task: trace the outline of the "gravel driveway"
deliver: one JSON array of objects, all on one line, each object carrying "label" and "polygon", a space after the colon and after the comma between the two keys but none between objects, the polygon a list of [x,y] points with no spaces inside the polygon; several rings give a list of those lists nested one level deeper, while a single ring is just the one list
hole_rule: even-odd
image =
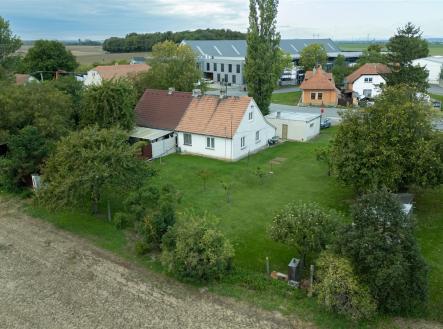
[{"label": "gravel driveway", "polygon": [[232,300],[215,297],[208,293],[201,293],[142,269],[136,268],[74,236],[55,228],[48,223],[25,216],[18,208],[16,200],[10,199],[6,200],[0,196],[0,328],[64,329],[75,328],[172,328],[312,328],[310,324],[294,323],[277,314],[258,310]]}]

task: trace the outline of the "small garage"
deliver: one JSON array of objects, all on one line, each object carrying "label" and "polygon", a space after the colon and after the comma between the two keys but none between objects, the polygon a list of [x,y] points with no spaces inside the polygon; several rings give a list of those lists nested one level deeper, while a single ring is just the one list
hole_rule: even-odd
[{"label": "small garage", "polygon": [[153,159],[165,156],[172,153],[176,153],[176,136],[174,132],[166,130],[149,128],[143,127],[136,127],[133,131],[130,136],[130,142],[133,143],[140,141],[147,141],[148,145],[145,146],[142,151],[142,156],[147,159]]},{"label": "small garage", "polygon": [[320,121],[321,117],[319,114],[287,112],[274,112],[266,116],[267,121],[277,128],[277,134],[282,140],[303,141],[307,141],[319,135],[320,131]]}]

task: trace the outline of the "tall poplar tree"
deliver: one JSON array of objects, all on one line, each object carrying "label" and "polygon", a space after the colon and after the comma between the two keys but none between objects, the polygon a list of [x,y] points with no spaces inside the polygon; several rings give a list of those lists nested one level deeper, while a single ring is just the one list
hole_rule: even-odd
[{"label": "tall poplar tree", "polygon": [[245,76],[248,89],[249,95],[253,97],[263,114],[268,114],[272,93],[283,70],[289,63],[288,56],[283,53],[279,48],[281,36],[276,30],[276,23],[278,0],[250,0],[249,26],[247,36],[247,53],[245,69]]}]

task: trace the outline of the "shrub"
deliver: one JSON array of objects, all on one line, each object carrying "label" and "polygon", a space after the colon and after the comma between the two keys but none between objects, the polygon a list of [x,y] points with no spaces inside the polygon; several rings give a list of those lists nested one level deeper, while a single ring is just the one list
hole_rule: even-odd
[{"label": "shrub", "polygon": [[129,226],[133,221],[133,216],[130,215],[130,214],[122,212],[119,212],[114,215],[113,222],[114,226],[118,229],[123,229]]},{"label": "shrub", "polygon": [[413,227],[411,219],[403,213],[402,207],[397,198],[386,190],[363,195],[353,208],[353,223],[345,228],[341,235],[341,239],[337,241],[342,254],[349,258],[362,282],[368,286],[373,297],[377,302],[380,311],[388,313],[404,313],[412,311],[415,307],[426,300],[427,294],[427,267],[421,255],[413,233]]},{"label": "shrub", "polygon": [[138,255],[143,255],[149,252],[149,246],[146,242],[142,241],[138,240],[140,241],[136,241],[135,246],[135,253]]},{"label": "shrub", "polygon": [[354,320],[366,319],[370,318],[375,314],[376,304],[371,296],[367,287],[361,285],[353,271],[351,264],[346,258],[339,257],[329,252],[325,251],[320,256],[317,262],[318,270],[317,276],[318,280],[314,287],[317,297],[318,302],[331,311],[344,315]]},{"label": "shrub", "polygon": [[283,208],[275,215],[272,223],[269,229],[269,234],[272,239],[276,241],[282,242],[290,246],[295,248],[296,252],[300,255],[302,261],[302,265],[305,264],[307,257],[311,257],[315,254],[325,249],[326,245],[331,242],[335,231],[337,223],[332,212],[323,210],[317,203],[303,203],[301,202],[297,204],[292,203]]},{"label": "shrub", "polygon": [[234,249],[230,243],[214,226],[213,221],[214,219],[206,215],[198,216],[194,214],[188,213],[169,230],[163,237],[162,251],[162,261],[169,271],[174,272],[177,276],[203,281],[207,281],[215,279],[221,279],[232,267],[232,261],[234,254]]}]

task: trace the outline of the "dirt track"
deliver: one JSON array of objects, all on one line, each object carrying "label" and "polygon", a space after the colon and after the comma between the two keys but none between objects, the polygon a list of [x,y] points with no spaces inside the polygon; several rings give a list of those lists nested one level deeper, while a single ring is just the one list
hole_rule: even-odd
[{"label": "dirt track", "polygon": [[22,214],[14,200],[5,200],[0,197],[0,328],[41,329],[80,328],[202,328],[304,328],[303,323],[291,324],[284,318],[275,314],[257,310],[236,302],[213,297],[205,293],[201,294],[175,283],[168,282],[146,271],[125,266],[116,258],[94,247],[82,240],[59,230],[44,222],[30,218]]}]

